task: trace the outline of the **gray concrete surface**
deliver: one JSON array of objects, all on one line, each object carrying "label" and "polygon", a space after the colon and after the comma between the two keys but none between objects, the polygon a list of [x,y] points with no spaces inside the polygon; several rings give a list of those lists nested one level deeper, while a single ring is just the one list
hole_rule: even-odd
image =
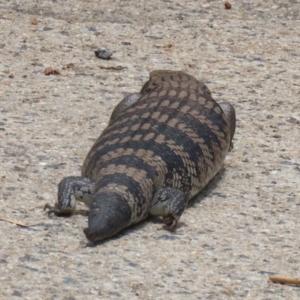
[{"label": "gray concrete surface", "polygon": [[[0,219],[0,299],[271,299],[300,299],[300,288],[269,283],[268,276],[275,273],[300,278],[300,229],[299,220],[300,198],[299,178],[300,172],[300,107],[299,103],[300,83],[300,0],[242,0],[230,1],[233,9],[225,11],[223,1],[154,0],[150,1],[68,0],[63,1],[1,0],[0,8],[0,217],[19,221],[33,227],[23,228]],[[81,164],[93,142],[105,127],[112,109],[125,94],[138,91],[153,69],[184,70],[207,83],[216,100],[232,102],[236,108],[238,121],[233,150],[227,158],[224,169],[183,215],[176,233],[165,232],[160,219],[150,219],[95,247],[88,246],[82,230],[87,224],[86,208],[81,205],[77,214],[70,218],[47,218],[42,209],[46,202],[55,202],[58,182],[65,176],[79,174]],[[104,46],[115,53],[110,61],[98,60],[92,51]],[[43,75],[47,67],[59,70],[60,75]],[[121,66],[120,71],[108,68]],[[30,24],[35,17],[38,24]]]}]

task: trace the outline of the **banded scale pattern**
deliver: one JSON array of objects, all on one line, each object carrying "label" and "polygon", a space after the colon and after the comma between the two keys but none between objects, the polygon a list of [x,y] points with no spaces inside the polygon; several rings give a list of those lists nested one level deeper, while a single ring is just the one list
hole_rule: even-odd
[{"label": "banded scale pattern", "polygon": [[[91,206],[89,218],[89,227],[83,231],[91,242],[96,242],[111,236],[130,225],[139,222],[150,214],[163,216],[166,224],[169,228],[174,229],[189,200],[198,193],[213,177],[220,169],[231,144],[235,129],[235,113],[233,107],[228,103],[219,104],[212,98],[211,93],[207,87],[192,76],[180,71],[152,71],[149,81],[145,83],[140,93],[130,95],[121,101],[112,114],[108,127],[103,132],[93,145],[84,162],[82,169],[82,177],[70,181],[67,176],[62,182],[60,190],[69,196],[59,199],[55,209],[47,205],[48,210],[57,214],[70,213],[75,209],[76,200],[80,200]],[[88,197],[83,192],[89,190]],[[89,180],[89,189],[85,181]],[[85,184],[81,184],[84,178]]]}]

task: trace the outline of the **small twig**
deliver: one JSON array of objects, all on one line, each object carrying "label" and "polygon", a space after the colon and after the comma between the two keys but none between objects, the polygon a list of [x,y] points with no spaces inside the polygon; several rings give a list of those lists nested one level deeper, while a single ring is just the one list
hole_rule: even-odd
[{"label": "small twig", "polygon": [[300,279],[296,278],[289,277],[278,275],[272,275],[268,277],[273,283],[288,284],[296,285],[300,285]]},{"label": "small twig", "polygon": [[9,219],[8,219],[1,217],[0,216],[0,220],[7,222],[23,227],[29,228],[30,226],[27,225],[21,222]]},{"label": "small twig", "polygon": [[100,69],[113,70],[121,70],[125,68],[126,67],[120,66],[100,66]]}]

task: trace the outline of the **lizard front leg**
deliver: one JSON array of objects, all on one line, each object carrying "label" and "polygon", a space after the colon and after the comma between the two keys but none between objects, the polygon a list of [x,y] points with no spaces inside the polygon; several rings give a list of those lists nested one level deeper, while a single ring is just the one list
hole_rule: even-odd
[{"label": "lizard front leg", "polygon": [[80,176],[71,176],[65,178],[59,183],[58,188],[58,202],[53,206],[47,203],[44,207],[44,210],[49,209],[47,213],[49,214],[53,213],[58,216],[67,215],[71,215],[75,211],[76,207],[76,201],[82,202],[88,206],[90,206],[93,200],[94,182],[88,178]]},{"label": "lizard front leg", "polygon": [[142,95],[139,93],[134,93],[127,95],[114,109],[109,120],[109,124],[111,124],[113,120],[128,108],[140,99]]},{"label": "lizard front leg", "polygon": [[184,211],[188,202],[188,196],[183,191],[171,188],[160,188],[154,196],[149,212],[153,215],[159,216],[163,216],[164,222],[166,224],[167,228],[171,230],[175,230],[179,219]]}]

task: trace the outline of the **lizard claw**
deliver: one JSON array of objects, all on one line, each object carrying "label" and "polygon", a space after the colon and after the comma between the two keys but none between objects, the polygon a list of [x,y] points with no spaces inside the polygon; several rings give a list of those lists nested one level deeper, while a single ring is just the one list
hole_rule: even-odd
[{"label": "lizard claw", "polygon": [[46,213],[48,216],[49,218],[53,212],[55,214],[57,213],[57,209],[53,206],[48,203],[46,203],[44,207],[44,211],[47,211],[45,210],[49,209]]},{"label": "lizard claw", "polygon": [[50,217],[52,213],[56,215],[57,216],[64,216],[71,215],[73,211],[72,209],[62,209],[58,207],[57,203],[53,206],[47,203],[46,203],[44,207],[44,212],[46,209],[50,209],[45,213],[49,216],[47,217]]},{"label": "lizard claw", "polygon": [[167,212],[169,213],[165,213],[163,216],[164,223],[166,224],[167,228],[171,231],[175,231],[176,229],[179,218],[180,217],[176,216],[173,212]]}]

